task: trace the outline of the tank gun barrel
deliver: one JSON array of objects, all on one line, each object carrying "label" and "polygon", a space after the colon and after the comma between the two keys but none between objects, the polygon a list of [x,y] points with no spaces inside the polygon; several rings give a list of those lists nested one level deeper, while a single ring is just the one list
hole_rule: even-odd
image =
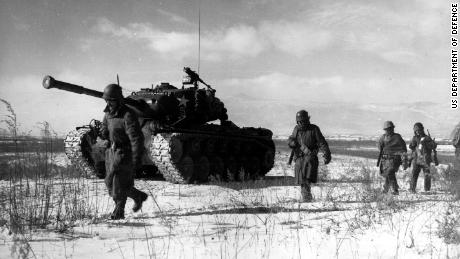
[{"label": "tank gun barrel", "polygon": [[[90,89],[77,85],[57,80],[52,77],[48,75],[44,77],[42,85],[46,89],[55,88],[79,94],[83,94],[103,99],[103,92],[98,91]],[[141,100],[136,100],[128,97],[123,99],[125,104],[131,107],[139,117],[157,119],[161,114],[156,104],[149,106],[145,101]]]},{"label": "tank gun barrel", "polygon": [[52,77],[48,75],[44,77],[42,84],[45,89],[55,88],[75,93],[79,94],[83,94],[93,96],[98,98],[102,98],[103,94],[103,92],[98,91],[90,89],[77,85],[57,80],[56,80]]}]

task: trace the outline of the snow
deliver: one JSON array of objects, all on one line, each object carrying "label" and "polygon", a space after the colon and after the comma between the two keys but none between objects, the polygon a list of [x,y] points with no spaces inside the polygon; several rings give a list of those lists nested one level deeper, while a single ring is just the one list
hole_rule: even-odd
[{"label": "snow", "polygon": [[[136,180],[136,187],[150,194],[140,213],[133,213],[131,209],[133,202],[128,200],[126,208],[126,220],[108,221],[113,204],[106,193],[103,180],[91,179],[67,179],[67,184],[88,186],[86,200],[88,208],[95,208],[95,217],[77,221],[74,227],[63,233],[47,230],[38,230],[27,236],[28,243],[13,235],[3,226],[0,233],[0,258],[10,258],[13,251],[33,252],[36,258],[266,258],[455,258],[460,257],[460,246],[456,243],[449,244],[437,234],[448,218],[455,218],[459,214],[448,214],[449,208],[460,208],[460,203],[445,191],[440,181],[435,181],[431,193],[423,193],[423,174],[418,181],[419,194],[408,193],[408,171],[399,170],[398,179],[401,190],[399,196],[381,194],[382,180],[375,165],[375,159],[338,156],[327,166],[321,165],[320,177],[322,181],[311,188],[315,199],[312,203],[299,203],[300,189],[292,183],[292,167],[286,165],[287,154],[277,154],[275,166],[266,179],[247,183],[219,183],[199,185],[179,185],[160,181]],[[58,163],[65,165],[65,157],[58,156]],[[0,187],[8,188],[10,182],[2,181]],[[441,165],[438,170],[446,169],[446,165]],[[458,223],[453,230],[459,230]]]}]

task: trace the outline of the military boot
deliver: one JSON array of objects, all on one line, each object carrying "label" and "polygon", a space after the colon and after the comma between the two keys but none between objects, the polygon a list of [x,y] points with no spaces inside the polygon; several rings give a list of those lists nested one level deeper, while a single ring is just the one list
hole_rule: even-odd
[{"label": "military boot", "polygon": [[399,187],[396,180],[391,180],[391,183],[393,190],[392,194],[395,195],[399,195]]},{"label": "military boot", "polygon": [[309,184],[302,184],[301,187],[302,202],[311,202],[313,199],[313,197],[311,193],[311,188]]},{"label": "military boot", "polygon": [[417,179],[413,177],[412,176],[410,183],[409,191],[412,193],[416,193]]},{"label": "military boot", "polygon": [[429,174],[425,174],[424,181],[424,189],[426,192],[430,191],[431,187],[431,175]]},{"label": "military boot", "polygon": [[136,212],[139,211],[142,207],[143,202],[147,200],[148,196],[147,194],[141,191],[138,191],[139,194],[134,198],[134,202],[135,202],[132,209],[134,211],[132,212]]},{"label": "military boot", "polygon": [[113,220],[125,219],[124,212],[126,200],[123,201],[115,201],[115,204],[116,202],[115,208],[111,215],[110,219]]}]

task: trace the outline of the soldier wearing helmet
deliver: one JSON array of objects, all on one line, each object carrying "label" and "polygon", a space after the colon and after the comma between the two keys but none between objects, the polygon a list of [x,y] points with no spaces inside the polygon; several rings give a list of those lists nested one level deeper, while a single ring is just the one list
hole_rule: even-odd
[{"label": "soldier wearing helmet", "polygon": [[418,122],[413,125],[414,135],[408,147],[412,150],[413,159],[412,164],[412,176],[410,184],[410,191],[415,194],[416,190],[417,182],[420,171],[423,170],[424,174],[424,191],[430,191],[431,186],[431,182],[430,165],[432,161],[432,153],[436,146],[435,142],[428,136],[425,133],[423,123]]},{"label": "soldier wearing helmet", "polygon": [[101,128],[101,137],[109,142],[109,147],[106,151],[106,174],[105,181],[109,194],[113,199],[115,203],[115,209],[111,215],[111,219],[115,220],[124,218],[124,211],[127,197],[132,198],[135,203],[132,211],[137,212],[142,207],[142,203],[147,199],[147,194],[134,188],[134,175],[141,165],[141,158],[144,147],[143,144],[143,135],[137,117],[133,111],[124,104],[121,87],[116,84],[111,84],[104,88],[103,97],[107,104]]},{"label": "soldier wearing helmet", "polygon": [[302,202],[308,202],[312,200],[311,188],[310,183],[317,183],[318,167],[319,163],[318,158],[318,153],[320,150],[323,154],[324,163],[327,164],[331,161],[331,153],[327,143],[318,126],[310,123],[310,117],[307,111],[303,110],[296,113],[296,120],[297,124],[294,129],[292,134],[289,138],[289,147],[293,149],[295,164],[295,175],[296,183],[301,186]]},{"label": "soldier wearing helmet", "polygon": [[402,163],[402,158],[407,155],[407,151],[406,144],[400,134],[394,132],[395,126],[392,121],[385,121],[382,129],[386,132],[380,137],[378,144],[379,151],[381,155],[381,162],[380,159],[377,165],[380,169],[380,173],[385,179],[384,187],[383,188],[383,192],[386,193],[389,191],[390,186],[392,187],[394,196],[399,194],[399,188],[396,177],[396,173]]}]

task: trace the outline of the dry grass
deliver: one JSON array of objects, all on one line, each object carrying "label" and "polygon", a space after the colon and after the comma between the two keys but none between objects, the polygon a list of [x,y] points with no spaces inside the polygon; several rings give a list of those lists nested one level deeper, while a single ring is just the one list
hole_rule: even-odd
[{"label": "dry grass", "polygon": [[[292,177],[287,177],[292,169],[283,161],[288,158],[278,153],[277,169],[285,172],[283,176],[262,180],[235,182],[214,182],[209,184],[221,187],[220,191],[228,191],[227,199],[230,206],[222,210],[217,209],[208,213],[212,216],[215,233],[210,234],[201,226],[194,230],[194,234],[206,246],[210,235],[215,235],[217,239],[221,240],[220,253],[224,257],[237,257],[242,249],[257,245],[256,240],[265,239],[264,255],[268,257],[277,233],[277,226],[282,225],[291,229],[292,239],[298,238],[299,248],[309,244],[300,244],[300,230],[315,227],[308,220],[315,212],[329,218],[329,223],[319,226],[327,235],[333,234],[336,238],[335,256],[339,257],[346,240],[358,238],[360,234],[379,225],[387,225],[401,237],[410,237],[413,247],[415,240],[411,233],[411,220],[419,215],[410,215],[408,220],[395,223],[403,211],[415,206],[390,195],[381,195],[381,178],[375,170],[365,163],[348,163],[340,168],[343,176],[337,179],[328,167],[320,167],[319,178],[322,183],[314,188],[320,189],[315,205],[301,204],[288,193],[277,195],[270,194],[274,187],[283,188],[294,185]],[[93,180],[83,178],[74,167],[60,167],[56,165],[52,131],[47,123],[42,123],[43,140],[41,150],[27,153],[27,147],[21,147],[16,141],[16,148],[11,160],[0,167],[0,177],[8,180],[8,187],[0,190],[0,204],[1,208],[0,225],[7,226],[13,238],[14,244],[11,250],[14,257],[26,258],[37,257],[30,245],[29,240],[36,229],[45,229],[58,232],[71,232],[76,223],[81,220],[99,221],[98,216],[105,211],[98,202],[98,183]],[[161,257],[168,257],[169,246],[180,233],[180,221],[183,216],[195,216],[199,214],[179,215],[166,211],[158,204],[156,191],[150,191],[150,195],[158,211],[159,224],[165,228],[168,234],[167,249],[160,251],[156,250],[150,230],[144,226],[145,240],[150,258]],[[459,206],[449,205],[437,221],[436,233],[447,244],[458,244],[460,240],[458,231],[460,214]],[[439,168],[435,175],[438,189],[451,193],[454,201],[459,199],[459,176],[449,167],[445,169]],[[18,127],[14,111],[10,106],[11,113],[7,125],[13,137],[18,139]],[[325,215],[327,211],[342,213],[339,219]],[[126,252],[117,242],[121,256],[126,256]],[[188,197],[179,191],[178,196]],[[352,210],[345,206],[354,205]],[[220,194],[210,192],[214,197]]]},{"label": "dry grass", "polygon": [[73,167],[61,167],[56,165],[56,154],[54,150],[57,137],[47,122],[39,123],[42,134],[41,141],[33,147],[33,151],[29,146],[20,143],[19,127],[14,109],[7,101],[0,99],[7,107],[9,114],[1,122],[7,125],[8,130],[14,143],[14,149],[8,160],[3,160],[0,165],[0,180],[7,180],[9,184],[0,190],[0,204],[2,211],[0,215],[0,225],[6,225],[13,236],[14,244],[12,251],[13,257],[25,258],[36,257],[28,242],[30,236],[35,230],[40,228],[63,232],[70,230],[77,220],[97,217],[98,211],[97,201],[95,206],[88,203],[94,199],[90,194],[90,189],[93,184],[81,177],[80,172]]}]

